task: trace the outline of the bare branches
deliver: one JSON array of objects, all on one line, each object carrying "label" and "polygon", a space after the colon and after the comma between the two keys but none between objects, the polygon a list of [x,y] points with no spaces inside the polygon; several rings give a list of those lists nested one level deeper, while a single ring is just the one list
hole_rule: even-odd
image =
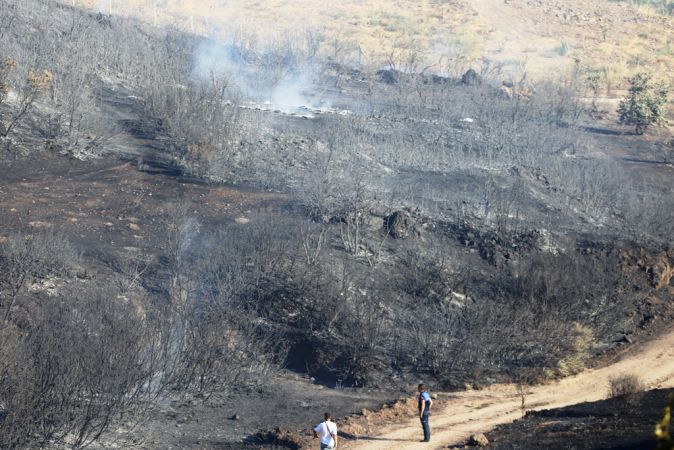
[{"label": "bare branches", "polygon": [[64,236],[57,233],[48,232],[31,236],[16,234],[9,237],[6,243],[0,246],[0,286],[5,287],[8,293],[9,301],[6,305],[0,305],[4,310],[3,318],[6,326],[9,322],[15,303],[30,279],[43,278],[50,274],[61,275],[78,263],[79,255]]}]

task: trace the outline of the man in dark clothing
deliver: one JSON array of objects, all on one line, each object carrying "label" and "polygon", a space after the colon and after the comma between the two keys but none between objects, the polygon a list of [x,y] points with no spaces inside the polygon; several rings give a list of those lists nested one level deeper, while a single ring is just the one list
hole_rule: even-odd
[{"label": "man in dark clothing", "polygon": [[419,415],[424,434],[423,442],[430,442],[430,430],[429,421],[430,409],[433,403],[431,398],[427,391],[424,384],[419,384],[418,387],[419,396],[418,399],[418,403]]}]

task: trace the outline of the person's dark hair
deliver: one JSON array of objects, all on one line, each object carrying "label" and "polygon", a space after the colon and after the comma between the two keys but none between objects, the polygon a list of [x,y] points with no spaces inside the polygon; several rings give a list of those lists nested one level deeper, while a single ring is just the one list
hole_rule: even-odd
[{"label": "person's dark hair", "polygon": [[418,388],[424,390],[422,389],[426,389],[426,387],[424,383],[420,383],[418,386]]},{"label": "person's dark hair", "polygon": [[327,420],[331,419],[331,414],[327,412],[325,412],[324,414],[324,418],[327,422]]}]

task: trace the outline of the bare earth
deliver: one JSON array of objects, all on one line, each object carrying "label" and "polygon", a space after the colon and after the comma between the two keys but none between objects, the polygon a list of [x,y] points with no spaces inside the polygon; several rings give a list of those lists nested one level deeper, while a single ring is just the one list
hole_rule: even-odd
[{"label": "bare earth", "polygon": [[[396,426],[382,428],[380,434],[371,436],[360,436],[358,440],[344,443],[341,448],[372,450],[385,449],[416,449],[443,448],[464,443],[471,434],[488,431],[498,425],[511,422],[522,416],[521,399],[515,385],[495,385],[487,389],[442,395],[444,407],[431,416],[432,444],[419,442],[422,436],[419,421],[415,418]],[[601,368],[586,370],[580,374],[545,385],[528,388],[525,399],[527,410],[538,410],[562,407],[583,402],[594,401],[606,398],[609,377],[621,374],[638,374],[649,389],[674,387],[674,327],[660,338],[632,348],[616,362]]]}]

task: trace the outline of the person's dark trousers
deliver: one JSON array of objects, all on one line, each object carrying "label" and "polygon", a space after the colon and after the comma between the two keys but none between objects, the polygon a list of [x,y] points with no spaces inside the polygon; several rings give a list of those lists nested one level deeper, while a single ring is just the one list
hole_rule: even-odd
[{"label": "person's dark trousers", "polygon": [[429,440],[430,442],[430,435],[429,416],[429,412],[425,411],[421,417],[420,419],[424,434],[424,441],[428,442]]}]

